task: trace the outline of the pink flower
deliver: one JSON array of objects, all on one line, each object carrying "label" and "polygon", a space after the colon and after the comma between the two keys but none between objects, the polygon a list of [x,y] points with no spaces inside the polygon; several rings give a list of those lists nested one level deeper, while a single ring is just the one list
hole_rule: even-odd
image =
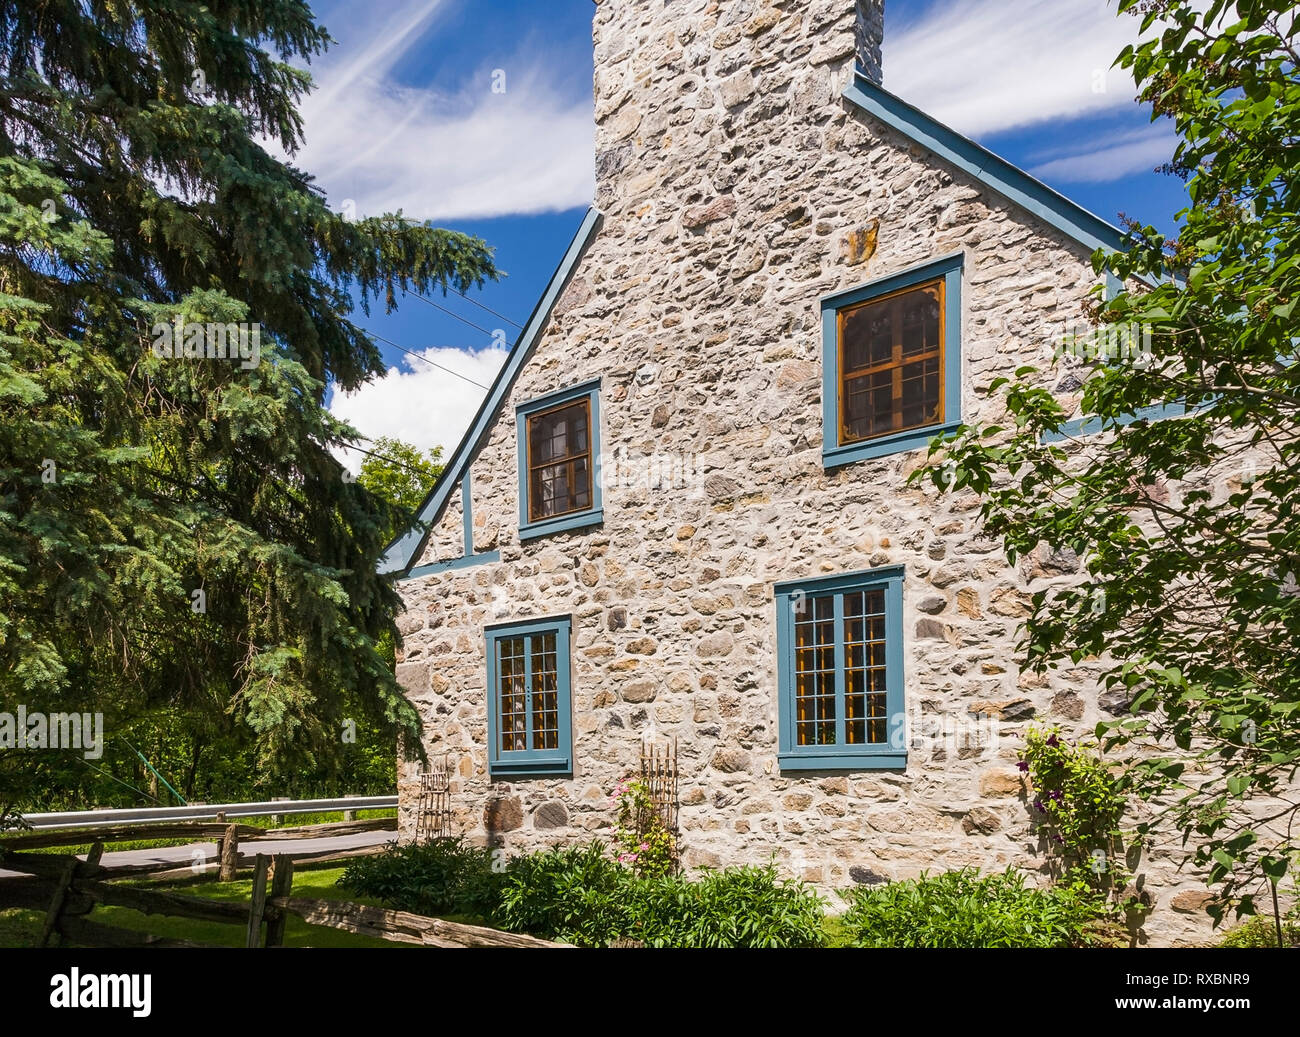
[{"label": "pink flower", "polygon": [[639,849],[641,851],[646,851],[650,849],[649,844],[644,842],[640,844]]}]

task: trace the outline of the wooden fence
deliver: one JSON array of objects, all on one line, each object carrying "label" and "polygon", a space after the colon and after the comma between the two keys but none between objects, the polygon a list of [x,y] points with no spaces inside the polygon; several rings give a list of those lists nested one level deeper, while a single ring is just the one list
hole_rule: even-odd
[{"label": "wooden fence", "polygon": [[[140,876],[138,869],[106,868],[101,862],[105,842],[147,838],[203,838],[221,833],[221,880],[234,879],[238,853],[225,848],[261,838],[301,838],[373,830],[374,821],[310,826],[271,833],[249,826],[181,822],[169,825],[125,825],[100,833],[84,861],[74,856],[14,852],[82,842],[86,835],[68,831],[13,837],[0,841],[0,866],[29,877],[5,881],[0,906],[42,908],[47,912],[39,944],[45,947],[54,936],[87,947],[196,947],[200,944],[97,923],[88,918],[96,906],[117,906],[145,913],[245,926],[244,947],[282,947],[287,918],[293,914],[309,924],[329,927],[400,943],[445,947],[556,947],[564,945],[498,930],[341,901],[292,897],[294,859],[326,860],[328,855],[257,854],[253,862],[251,896],[247,905],[119,884],[110,879]],[[348,856],[375,852],[372,846],[342,853]]]}]

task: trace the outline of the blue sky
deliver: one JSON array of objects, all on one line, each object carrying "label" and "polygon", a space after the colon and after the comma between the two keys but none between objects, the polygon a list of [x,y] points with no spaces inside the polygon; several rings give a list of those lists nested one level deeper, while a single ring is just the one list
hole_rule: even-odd
[{"label": "blue sky", "polygon": [[[318,88],[303,106],[307,143],[294,161],[315,175],[334,207],[368,215],[394,209],[481,237],[493,247],[504,278],[470,294],[480,307],[454,295],[431,298],[460,319],[411,296],[392,314],[356,315],[363,327],[432,361],[435,367],[381,341],[390,374],[350,397],[335,396],[330,406],[367,436],[396,435],[422,446],[455,445],[505,354],[499,343],[512,341],[530,312],[580,221],[593,192],[591,0],[377,0],[370,4],[333,0],[314,7],[339,43],[311,66]],[[1173,153],[1172,131],[1135,104],[1132,80],[1108,66],[1137,30],[1136,20],[1115,13],[1115,0],[886,0],[884,86],[983,144],[1113,223],[1122,213],[1171,231],[1184,197],[1180,182],[1152,171]]]}]

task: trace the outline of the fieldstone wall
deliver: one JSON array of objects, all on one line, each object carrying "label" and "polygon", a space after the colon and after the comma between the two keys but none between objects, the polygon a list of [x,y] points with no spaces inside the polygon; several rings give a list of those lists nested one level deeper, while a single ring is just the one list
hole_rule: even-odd
[{"label": "fieldstone wall", "polygon": [[[1066,323],[1078,319],[1094,279],[1086,250],[839,100],[862,40],[854,0],[762,3],[743,0],[597,0],[595,28],[598,199],[606,219],[471,469],[476,547],[501,550],[501,562],[403,582],[405,643],[398,674],[424,717],[427,750],[454,760],[457,828],[480,842],[517,852],[597,834],[614,820],[608,797],[615,782],[635,768],[642,739],[678,739],[682,767],[681,818],[686,863],[693,866],[776,860],[825,890],[959,867],[1044,866],[1016,763],[1023,727],[1036,718],[1082,734],[1124,704],[1099,698],[1089,667],[1044,679],[1017,672],[1015,644],[1031,587],[1076,577],[1077,558],[1039,558],[1014,571],[976,525],[977,499],[906,486],[924,450],[824,471],[822,457],[820,298],[946,254],[963,251],[963,417],[996,419],[983,390],[994,377],[1045,357]],[[913,742],[905,770],[782,774],[778,766],[774,582],[904,564],[906,696]],[[544,615],[572,615],[574,770],[572,779],[490,780],[487,772],[484,625]],[[522,401],[600,376],[605,519],[601,527],[519,543],[514,407]],[[1209,933],[1201,883],[1157,854],[1141,868],[1156,909],[1145,930],[1158,943],[1194,942]],[[461,517],[456,494],[420,562],[459,555]],[[416,782],[411,769],[402,775],[403,829],[410,832]]]}]

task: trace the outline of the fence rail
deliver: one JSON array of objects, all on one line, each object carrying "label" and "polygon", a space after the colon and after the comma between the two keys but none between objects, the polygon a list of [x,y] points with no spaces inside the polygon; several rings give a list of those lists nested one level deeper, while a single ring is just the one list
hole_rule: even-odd
[{"label": "fence rail", "polygon": [[84,861],[71,856],[21,855],[20,862],[32,877],[14,887],[4,906],[46,907],[46,918],[39,944],[45,947],[54,937],[87,947],[198,947],[198,943],[100,923],[88,917],[99,907],[120,907],[146,914],[241,926],[245,948],[283,946],[288,915],[293,915],[310,925],[327,927],[395,942],[447,948],[501,947],[538,948],[565,946],[525,935],[350,902],[293,897],[294,859],[288,854],[257,855],[253,863],[251,894],[247,903],[196,897],[170,891],[112,882],[113,874],[100,864],[104,844],[96,843]]},{"label": "fence rail", "polygon": [[34,830],[50,830],[80,828],[90,829],[127,823],[155,823],[212,820],[222,817],[229,820],[248,817],[326,812],[390,809],[398,807],[398,798],[395,794],[384,796],[350,796],[328,799],[300,800],[272,800],[263,802],[177,806],[28,814],[23,818]]}]

